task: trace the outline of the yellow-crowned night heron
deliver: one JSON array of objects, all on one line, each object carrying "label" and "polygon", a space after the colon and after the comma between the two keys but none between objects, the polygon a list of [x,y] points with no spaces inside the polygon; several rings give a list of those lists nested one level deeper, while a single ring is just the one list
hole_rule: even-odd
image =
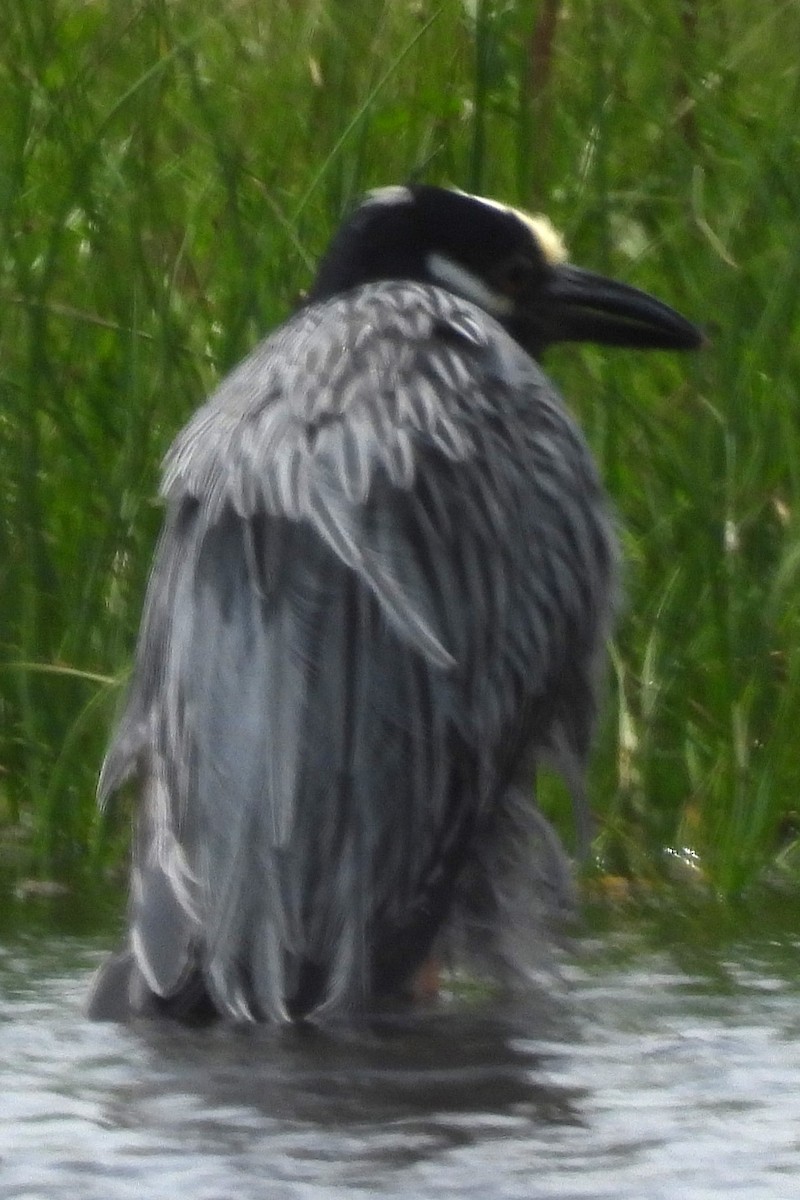
[{"label": "yellow-crowned night heron", "polygon": [[626,346],[689,349],[701,341],[696,327],[649,295],[569,265],[549,223],[475,196],[424,186],[386,188],[370,194],[333,240],[304,307],[250,354],[179,434],[167,457],[162,487],[168,510],[153,567],[126,709],[103,766],[99,789],[102,800],[132,777],[139,791],[127,948],[101,970],[91,1002],[95,1016],[158,1012],[188,1017],[217,1013],[241,1020],[333,1014],[405,990],[443,930],[465,922],[500,960],[513,959],[530,895],[545,891],[556,906],[566,890],[562,853],[530,794],[535,765],[545,756],[562,769],[580,810],[582,777],[594,722],[598,668],[614,605],[616,543],[607,503],[584,437],[535,360],[551,342],[585,340]]}]

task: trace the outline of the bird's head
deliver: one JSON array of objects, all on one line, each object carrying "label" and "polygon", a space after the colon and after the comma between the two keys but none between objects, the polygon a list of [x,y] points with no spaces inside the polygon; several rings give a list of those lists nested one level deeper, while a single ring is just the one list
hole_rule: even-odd
[{"label": "bird's head", "polygon": [[473,302],[496,318],[534,358],[555,342],[582,341],[640,348],[694,349],[704,340],[698,328],[671,308],[643,291],[569,264],[561,237],[545,217],[531,216],[488,199],[434,186],[397,186],[373,190],[335,236],[322,262],[309,297],[313,303],[358,285],[385,280],[411,280],[438,285]]}]

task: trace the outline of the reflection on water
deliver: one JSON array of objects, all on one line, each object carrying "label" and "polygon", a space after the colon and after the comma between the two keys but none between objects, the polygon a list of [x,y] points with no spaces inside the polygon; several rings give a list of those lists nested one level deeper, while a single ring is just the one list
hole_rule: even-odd
[{"label": "reflection on water", "polygon": [[125,1197],[258,1200],[370,1196],[523,1198],[705,1199],[733,1195],[791,1200],[800,1168],[800,990],[794,981],[795,942],[789,939],[742,945],[733,953],[692,951],[692,970],[674,952],[627,951],[617,938],[587,939],[569,969],[569,986],[515,1009],[451,1002],[427,1013],[378,1020],[359,1030],[179,1029],[147,1023],[128,1028],[87,1022],[81,1008],[100,948],[90,940],[26,938],[0,943],[0,1200],[118,1200]]}]

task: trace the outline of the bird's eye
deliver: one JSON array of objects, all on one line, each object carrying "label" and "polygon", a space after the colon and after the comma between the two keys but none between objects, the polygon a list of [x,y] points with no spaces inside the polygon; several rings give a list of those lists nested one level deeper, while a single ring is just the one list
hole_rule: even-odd
[{"label": "bird's eye", "polygon": [[505,263],[498,275],[497,283],[498,289],[511,298],[515,298],[529,290],[541,272],[541,268],[539,264],[524,256],[520,255]]}]

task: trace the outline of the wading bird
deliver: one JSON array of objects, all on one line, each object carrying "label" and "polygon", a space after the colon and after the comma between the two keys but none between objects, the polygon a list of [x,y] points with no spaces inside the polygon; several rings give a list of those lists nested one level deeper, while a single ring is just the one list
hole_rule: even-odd
[{"label": "wading bird", "polygon": [[695,325],[640,291],[571,266],[550,223],[475,196],[429,186],[387,187],[371,193],[335,236],[303,307],[239,364],[178,436],[166,458],[162,488],[167,513],[153,565],[126,707],[101,770],[100,801],[131,779],[138,793],[127,946],[101,969],[89,1008],[97,1017],[159,1012],[185,1018],[216,1014],[239,1020],[323,1018],[402,994],[446,930],[458,925],[500,965],[524,970],[528,906],[541,900],[556,908],[569,891],[565,856],[532,797],[534,770],[545,759],[563,772],[584,825],[583,776],[594,723],[598,675],[614,606],[617,547],[608,505],[584,437],[536,360],[552,342],[588,341],[643,348],[690,349],[702,340]]}]

